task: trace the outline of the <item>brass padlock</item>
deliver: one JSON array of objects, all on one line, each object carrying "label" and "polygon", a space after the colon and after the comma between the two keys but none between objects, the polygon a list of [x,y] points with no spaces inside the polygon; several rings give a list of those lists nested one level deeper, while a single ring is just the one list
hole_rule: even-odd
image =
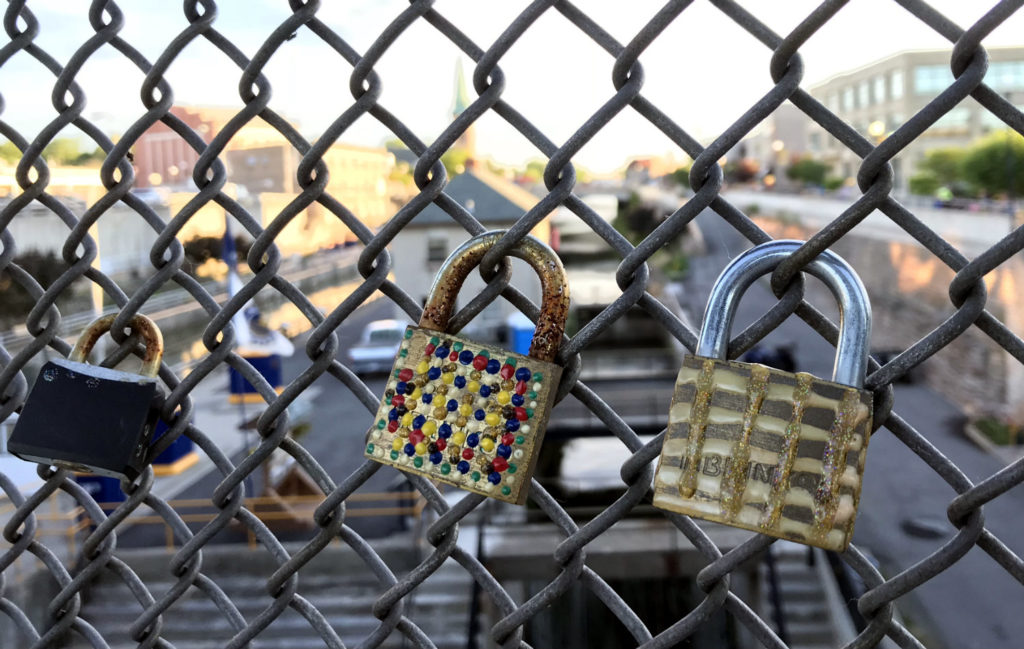
[{"label": "brass padlock", "polygon": [[525,502],[529,484],[563,368],[552,362],[560,344],[569,307],[569,295],[565,272],[557,255],[539,240],[529,235],[509,252],[529,263],[541,277],[542,305],[528,357],[446,333],[457,295],[467,275],[506,231],[490,231],[468,240],[447,258],[435,279],[418,326],[408,326],[373,427],[368,431],[365,455],[372,460],[517,505]]},{"label": "brass padlock", "polygon": [[804,242],[783,240],[758,245],[731,261],[716,281],[708,301],[695,355],[686,355],[676,383],[666,435],[655,478],[653,503],[656,507],[831,550],[843,551],[850,541],[860,494],[872,415],[872,394],[862,388],[866,372],[872,312],[867,293],[852,267],[828,250],[802,269],[824,281],[840,305],[840,335],[832,382],[804,373],[789,373],[757,364],[725,360],[732,320],[742,293],[759,277],[770,272]]},{"label": "brass padlock", "polygon": [[153,321],[144,315],[135,315],[130,322],[131,329],[140,334],[145,344],[145,355],[139,375],[89,364],[85,362],[96,341],[110,329],[116,316],[112,314],[98,318],[85,328],[68,358],[51,360],[43,366],[24,405],[8,444],[9,451],[23,459],[83,472],[134,480],[145,466],[146,454],[158,416],[159,397],[156,378],[163,355],[163,335]]}]

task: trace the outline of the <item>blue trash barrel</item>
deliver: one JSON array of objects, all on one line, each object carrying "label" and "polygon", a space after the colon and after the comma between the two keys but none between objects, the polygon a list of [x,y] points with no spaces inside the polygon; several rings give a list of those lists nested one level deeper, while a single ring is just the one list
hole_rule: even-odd
[{"label": "blue trash barrel", "polygon": [[[251,364],[276,390],[282,386],[282,363],[280,354],[258,355],[251,355],[242,354],[243,358]],[[232,367],[229,366],[230,390],[229,403],[255,403],[263,401],[253,385]]]},{"label": "blue trash barrel", "polygon": [[526,316],[519,312],[515,312],[506,318],[506,325],[508,329],[509,335],[507,339],[512,350],[518,354],[528,355],[534,332],[535,326]]}]

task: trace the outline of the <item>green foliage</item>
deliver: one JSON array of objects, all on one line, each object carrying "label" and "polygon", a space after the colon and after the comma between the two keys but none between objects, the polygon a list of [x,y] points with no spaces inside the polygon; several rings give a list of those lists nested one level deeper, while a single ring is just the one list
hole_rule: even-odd
[{"label": "green foliage", "polygon": [[755,203],[751,203],[746,207],[745,211],[748,216],[755,216],[760,214],[761,210],[759,204]]},{"label": "green foliage", "polygon": [[4,141],[0,146],[0,158],[11,164],[16,164],[21,158],[21,152],[13,142],[9,141]]},{"label": "green foliage", "polygon": [[839,189],[844,184],[844,179],[840,177],[836,176],[826,176],[823,186],[826,191],[834,191]]},{"label": "green foliage", "polygon": [[934,173],[924,171],[911,177],[908,182],[910,192],[916,195],[933,196],[941,185]]},{"label": "green foliage", "polygon": [[824,186],[829,167],[828,165],[809,157],[804,157],[797,160],[787,168],[786,174],[789,179],[809,185],[817,187]]},{"label": "green foliage", "polygon": [[1024,194],[1024,137],[1012,131],[1007,130],[991,134],[971,146],[963,159],[961,170],[962,177],[977,189],[989,195],[1004,195],[1009,188],[1017,196]]},{"label": "green foliage", "polygon": [[538,160],[530,160],[527,164],[521,175],[533,182],[538,183],[543,182],[543,175],[546,167],[546,163]]},{"label": "green foliage", "polygon": [[659,225],[662,219],[658,211],[652,206],[641,201],[638,195],[634,191],[625,204],[620,204],[617,216],[612,223],[616,230],[630,241],[633,245],[637,245]]},{"label": "green foliage", "polygon": [[940,185],[952,186],[962,179],[961,172],[968,150],[963,148],[941,148],[928,151],[918,167],[919,172],[931,174]]},{"label": "green foliage", "polygon": [[1008,423],[992,417],[985,417],[975,421],[974,423],[977,429],[994,443],[998,445],[1013,445],[1021,443],[1024,439],[1024,435],[1021,435],[1020,427]]},{"label": "green foliage", "polygon": [[441,160],[444,165],[449,178],[453,177],[464,172],[467,160],[471,157],[468,150],[460,148],[454,148],[448,150],[441,156]]},{"label": "green foliage", "polygon": [[689,179],[690,169],[689,165],[677,169],[670,174],[670,178],[680,186],[686,189],[690,189],[690,177]]},{"label": "green foliage", "polygon": [[677,280],[681,280],[685,277],[689,267],[689,257],[683,252],[678,250],[673,252],[664,264],[663,269],[671,279]]},{"label": "green foliage", "polygon": [[[0,311],[0,320],[15,319],[23,319],[35,305],[36,301],[23,287],[14,280],[14,275],[6,269],[0,273],[0,304],[4,305]],[[60,275],[66,271],[67,265],[53,252],[28,251],[16,257],[13,261],[34,278],[45,288],[49,287]]]},{"label": "green foliage", "polygon": [[[222,259],[223,249],[223,237],[198,237],[183,243],[185,259],[188,263],[197,266],[201,265],[211,258]],[[237,255],[240,264],[243,264],[252,242],[248,239],[241,236],[236,236],[235,240]]]}]

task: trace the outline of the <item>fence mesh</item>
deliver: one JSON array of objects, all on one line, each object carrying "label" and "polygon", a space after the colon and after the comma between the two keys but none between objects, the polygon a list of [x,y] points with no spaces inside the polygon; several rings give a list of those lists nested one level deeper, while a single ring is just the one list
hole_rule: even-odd
[{"label": "fence mesh", "polygon": [[[849,647],[873,647],[887,636],[904,648],[923,645],[894,615],[894,601],[942,573],[977,547],[1024,585],[1024,562],[985,526],[984,506],[1024,481],[1024,459],[975,482],[894,410],[893,382],[972,328],[978,329],[1023,364],[1024,342],[986,308],[985,276],[1024,248],[1022,227],[970,260],[894,198],[892,158],[969,95],[1017,133],[1024,133],[1024,114],[983,82],[989,58],[981,41],[1024,3],[1001,1],[973,25],[960,27],[920,0],[897,0],[901,8],[952,44],[953,83],[878,144],[866,138],[803,89],[802,44],[836,16],[845,2],[823,2],[787,34],[776,34],[751,10],[728,0],[712,0],[711,5],[771,52],[771,89],[706,147],[643,94],[642,54],[674,21],[685,20],[691,1],[673,0],[659,9],[628,43],[620,43],[576,3],[536,0],[515,17],[493,43],[474,43],[433,1],[411,1],[361,53],[319,17],[320,1],[290,0],[288,14],[250,57],[218,30],[215,0],[184,1],[185,26],[152,62],[118,34],[131,17],[114,1],[94,0],[87,10],[92,34],[62,63],[35,42],[42,26],[24,0],[10,0],[3,13],[7,41],[0,50],[0,64],[29,57],[51,73],[54,118],[37,133],[22,133],[0,119],[0,132],[22,152],[15,176],[21,189],[0,210],[0,266],[36,302],[24,323],[30,342],[13,354],[0,346],[0,421],[20,409],[29,388],[23,369],[48,348],[67,355],[57,300],[81,277],[97,286],[118,309],[111,363],[130,355],[136,343],[124,335],[125,325],[165,286],[180,286],[208,315],[201,358],[182,377],[165,363],[159,374],[169,393],[162,411],[171,428],[151,452],[156,455],[184,434],[215,462],[220,479],[208,496],[218,514],[196,532],[154,491],[151,468],[126,489],[129,498],[107,515],[66,470],[41,467],[42,486],[27,497],[1,472],[0,487],[16,508],[4,528],[0,569],[30,555],[61,587],[40,626],[12,599],[12,584],[0,572],[0,611],[18,631],[23,646],[50,647],[73,633],[98,648],[109,645],[80,614],[87,584],[104,573],[123,581],[134,598],[129,635],[141,647],[171,647],[160,633],[174,603],[186,596],[209,598],[235,632],[228,647],[245,647],[289,607],[300,613],[328,647],[344,646],[334,627],[305,596],[298,571],[335,539],[352,548],[381,581],[373,608],[376,625],[359,646],[373,647],[398,634],[414,647],[435,646],[404,608],[412,592],[450,557],[474,580],[498,621],[487,633],[501,647],[523,646],[524,625],[578,584],[591,591],[628,630],[639,647],[672,647],[693,634],[721,609],[765,647],[786,647],[768,622],[735,593],[730,578],[745,562],[768,551],[774,540],[758,535],[723,554],[701,527],[683,515],[663,514],[695,547],[705,562],[696,580],[704,599],[683,617],[653,636],[643,620],[587,563],[587,546],[647,500],[664,432],[646,443],[579,376],[579,356],[598,335],[634,306],[647,311],[673,337],[692,351],[696,333],[648,291],[648,259],[708,208],[754,244],[770,236],[722,195],[721,158],[787,99],[862,160],[856,178],[862,194],[773,273],[770,284],[781,302],[733,341],[729,354],[739,355],[795,313],[832,344],[838,327],[803,299],[801,268],[877,209],[956,274],[948,289],[954,313],[884,366],[872,362],[866,386],[876,395],[874,429],[884,428],[956,491],[946,510],[957,534],[904,571],[886,578],[855,545],[841,556],[868,587],[857,603],[868,624]],[[547,191],[486,257],[481,268],[496,268],[509,250],[559,205],[570,209],[622,259],[614,276],[622,295],[562,345],[557,362],[567,367],[560,395],[570,393],[596,416],[632,455],[620,468],[626,492],[598,516],[579,526],[539,482],[531,486],[530,501],[564,536],[553,555],[559,574],[529,599],[514,598],[474,555],[456,544],[460,523],[485,501],[473,494],[450,506],[432,482],[413,477],[412,482],[434,514],[423,534],[430,547],[417,568],[398,577],[346,522],[347,499],[382,467],[368,460],[349,475],[330,475],[303,445],[288,436],[290,404],[322,376],[357,398],[371,418],[379,397],[338,360],[338,328],[365,302],[380,293],[417,321],[421,304],[388,276],[394,262],[387,246],[427,205],[438,205],[470,236],[486,229],[472,213],[445,193],[448,178],[440,158],[472,124],[485,116],[498,116],[547,158],[543,179]],[[634,111],[694,161],[690,173],[693,197],[635,246],[575,195],[574,155],[623,111]],[[606,52],[613,76],[607,100],[560,145],[503,98],[502,58],[544,14],[557,14]],[[374,69],[383,55],[413,27],[429,30],[473,60],[474,100],[434,141],[425,142],[382,101],[383,80]],[[329,191],[324,153],[359,120],[377,120],[415,154],[415,195],[378,229],[370,228]],[[315,142],[307,141],[289,121],[269,107],[272,88],[263,71],[282,45],[299,32],[310,32],[351,67],[348,85],[352,98]],[[316,203],[359,237],[358,286],[338,305],[325,313],[280,272],[284,262],[274,240],[297,213]],[[231,139],[257,117],[271,126],[298,151],[297,194],[266,226],[224,190],[228,175],[222,158]],[[274,291],[309,320],[308,367],[280,394],[235,350],[231,317],[260,291]],[[166,74],[180,52],[201,41],[237,66],[239,95],[244,106],[210,142],[170,111],[176,99]],[[278,448],[286,452],[310,475],[325,497],[312,514],[317,532],[302,548],[289,550],[244,503],[246,479]],[[253,275],[239,293],[221,306],[213,292],[183,270],[184,250],[176,235],[208,203],[230,212],[254,240],[246,258]],[[258,420],[259,445],[236,465],[193,423],[192,390],[203,378],[230,365],[256,387],[268,406]],[[166,221],[132,190],[136,178],[129,155],[141,134],[160,121],[198,155],[192,178],[198,189],[193,198]],[[246,618],[217,582],[203,573],[203,546],[229,525],[242,525],[273,558],[278,568],[266,582],[267,606]],[[85,93],[75,79],[98,51],[112,48],[143,75],[140,115],[116,142],[85,116]],[[88,229],[119,203],[132,211],[157,234],[142,283],[129,292],[92,265],[98,248]],[[69,127],[102,147],[102,198],[79,210],[47,192],[50,176],[42,150]],[[150,507],[174,532],[177,545],[167,568],[175,583],[166,593],[156,593],[114,552],[120,525],[139,507]],[[62,254],[68,267],[47,286],[13,261],[19,246],[8,227],[39,204],[59,216],[68,231]],[[57,491],[72,497],[97,524],[73,559],[63,560],[37,536],[39,508]],[[503,297],[534,320],[538,307],[494,270],[483,302]]]}]

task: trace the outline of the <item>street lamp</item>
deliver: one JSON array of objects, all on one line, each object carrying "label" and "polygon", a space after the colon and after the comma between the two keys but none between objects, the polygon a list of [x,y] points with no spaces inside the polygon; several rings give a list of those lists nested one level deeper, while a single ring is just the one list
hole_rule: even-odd
[{"label": "street lamp", "polygon": [[886,126],[883,120],[875,120],[868,125],[868,134],[874,139],[876,147],[883,140],[886,132]]}]

